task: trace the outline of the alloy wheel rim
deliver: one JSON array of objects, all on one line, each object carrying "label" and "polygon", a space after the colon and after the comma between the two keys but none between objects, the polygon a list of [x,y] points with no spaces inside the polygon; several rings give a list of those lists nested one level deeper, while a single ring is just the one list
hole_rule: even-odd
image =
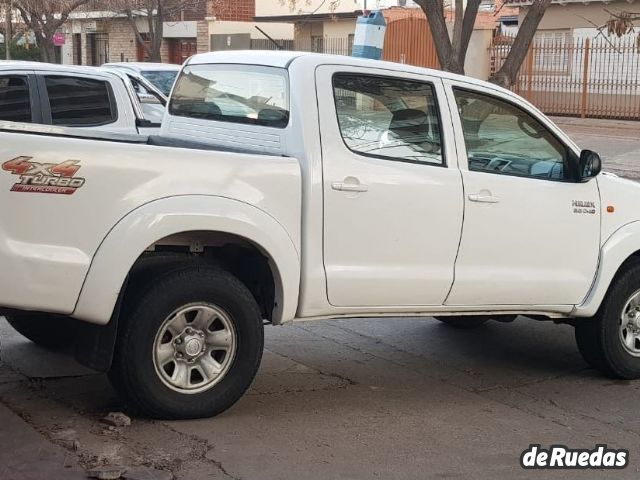
[{"label": "alloy wheel rim", "polygon": [[640,357],[640,289],[632,295],[626,303],[621,315],[619,327],[619,337],[625,351],[633,356]]},{"label": "alloy wheel rim", "polygon": [[156,373],[165,385],[175,391],[185,394],[199,393],[211,388],[223,379],[233,362],[237,346],[237,335],[231,318],[225,311],[214,305],[206,303],[194,303],[179,308],[164,320],[155,337],[153,348],[153,360]]}]

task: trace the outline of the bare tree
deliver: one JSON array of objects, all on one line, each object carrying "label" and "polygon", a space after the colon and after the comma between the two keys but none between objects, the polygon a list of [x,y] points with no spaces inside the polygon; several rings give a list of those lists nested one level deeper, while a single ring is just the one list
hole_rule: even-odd
[{"label": "bare tree", "polygon": [[[186,12],[206,11],[206,0],[112,0],[110,4],[115,13],[123,13],[127,18],[138,43],[152,62],[160,62],[164,23],[168,21],[179,21]],[[142,19],[145,27],[141,29],[138,20]]]},{"label": "bare tree", "polygon": [[41,60],[45,62],[55,62],[55,49],[53,41],[54,35],[67,20],[72,12],[90,0],[13,0],[13,5],[19,12],[22,19],[26,25],[34,34],[37,45],[40,50]]},{"label": "bare tree", "polygon": [[10,60],[11,58],[12,29],[12,2],[9,0],[5,0],[4,5],[4,34],[5,56],[6,60]]},{"label": "bare tree", "polygon": [[[605,25],[598,27],[599,35],[606,31],[607,35],[615,35],[619,37],[636,32],[636,27],[635,23],[640,23],[640,12],[631,12],[627,11],[615,12],[605,9],[605,11],[611,16],[605,24]],[[636,43],[637,49],[640,53],[640,32],[636,36]]]},{"label": "bare tree", "polygon": [[[416,0],[426,15],[429,23],[439,60],[443,69],[455,73],[464,74],[464,65],[469,44],[477,16],[481,0],[468,0],[465,9],[463,0],[455,0],[453,10],[447,10],[444,0]],[[516,81],[518,72],[526,56],[537,29],[551,0],[534,0],[530,6],[514,40],[508,55],[500,70],[493,75],[489,80],[502,86],[509,87]],[[453,35],[449,35],[446,16],[449,11],[454,18]]]}]

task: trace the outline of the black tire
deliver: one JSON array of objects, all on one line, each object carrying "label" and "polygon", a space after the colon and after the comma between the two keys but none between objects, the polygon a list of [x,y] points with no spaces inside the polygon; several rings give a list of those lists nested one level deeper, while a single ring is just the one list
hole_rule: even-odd
[{"label": "black tire", "polygon": [[[206,264],[194,264],[173,269],[150,284],[128,291],[120,321],[113,364],[109,374],[111,383],[135,412],[155,419],[189,419],[215,416],[232,406],[245,392],[254,380],[262,358],[264,338],[263,324],[257,303],[247,288],[235,277],[221,268]],[[237,335],[236,351],[227,372],[218,383],[199,393],[185,393],[173,390],[166,385],[156,371],[153,358],[154,341],[161,326],[171,313],[184,306],[199,302],[213,304],[227,312]]]},{"label": "black tire", "polygon": [[626,267],[616,278],[610,288],[597,314],[592,319],[577,319],[575,326],[575,336],[578,348],[585,361],[592,367],[612,378],[629,379],[640,379],[640,356],[634,356],[626,350],[620,337],[621,316],[626,305],[631,296],[640,289],[640,262],[633,262]]},{"label": "black tire", "polygon": [[448,326],[459,329],[472,329],[477,328],[486,323],[491,318],[484,316],[437,316],[433,318],[435,318]]},{"label": "black tire", "polygon": [[68,317],[49,314],[21,314],[19,315],[9,315],[5,317],[10,325],[19,333],[34,343],[44,348],[51,349],[64,349],[73,345],[75,341],[75,336],[77,321]]}]

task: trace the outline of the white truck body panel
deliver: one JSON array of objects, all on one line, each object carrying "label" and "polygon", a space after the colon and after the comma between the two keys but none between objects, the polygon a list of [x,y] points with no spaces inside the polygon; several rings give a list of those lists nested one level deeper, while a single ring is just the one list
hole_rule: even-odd
[{"label": "white truck body panel", "polygon": [[[44,137],[22,133],[3,133],[0,148],[2,162],[26,155],[34,162],[55,165],[74,159],[81,159],[77,176],[84,178],[86,183],[71,195],[58,195],[10,192],[19,177],[4,170],[0,176],[0,201],[5,207],[0,212],[0,263],[6,271],[16,272],[0,279],[0,304],[7,307],[72,314],[90,266],[102,243],[110,244],[109,233],[125,219],[136,218],[127,234],[135,235],[138,241],[121,245],[105,263],[97,263],[93,272],[105,282],[97,297],[82,301],[78,305],[95,304],[80,310],[94,323],[107,323],[114,305],[114,292],[119,292],[130,264],[122,276],[118,267],[122,259],[137,258],[144,250],[171,230],[160,219],[170,215],[199,216],[200,210],[139,210],[159,200],[190,196],[230,199],[252,207],[238,213],[238,221],[249,225],[264,224],[266,216],[273,224],[257,238],[251,238],[259,245],[288,241],[292,247],[280,244],[278,248],[293,256],[285,261],[298,265],[300,245],[300,180],[299,165],[297,159],[150,146],[142,144],[107,142],[55,136]],[[172,224],[188,230],[198,230],[204,226],[201,222]],[[145,231],[135,232],[149,217],[135,215],[136,211],[154,216]],[[284,264],[277,267],[285,274],[298,270]],[[73,134],[69,129],[49,129]],[[215,229],[214,221],[207,223],[208,229]],[[97,306],[108,305],[105,312]],[[32,126],[30,131],[37,131],[40,127]],[[286,235],[279,233],[277,228],[282,228]],[[161,236],[153,239],[153,232]]]}]

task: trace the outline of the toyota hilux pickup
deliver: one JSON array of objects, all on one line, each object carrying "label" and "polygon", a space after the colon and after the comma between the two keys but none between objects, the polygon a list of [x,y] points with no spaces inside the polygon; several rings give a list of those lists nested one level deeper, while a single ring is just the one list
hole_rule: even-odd
[{"label": "toyota hilux pickup", "polygon": [[514,93],[485,82],[438,71],[385,62],[293,52],[225,52],[196,55],[185,63],[174,87],[160,135],[140,137],[10,122],[0,123],[0,305],[10,324],[34,342],[53,347],[75,343],[76,358],[92,368],[107,371],[113,384],[133,410],[154,418],[190,418],[216,415],[235,403],[251,384],[262,358],[264,326],[314,319],[386,316],[432,316],[449,325],[466,328],[492,320],[511,321],[516,315],[574,325],[578,348],[588,363],[612,378],[640,378],[640,184],[601,172],[601,158],[594,152],[580,149],[540,111]]}]

